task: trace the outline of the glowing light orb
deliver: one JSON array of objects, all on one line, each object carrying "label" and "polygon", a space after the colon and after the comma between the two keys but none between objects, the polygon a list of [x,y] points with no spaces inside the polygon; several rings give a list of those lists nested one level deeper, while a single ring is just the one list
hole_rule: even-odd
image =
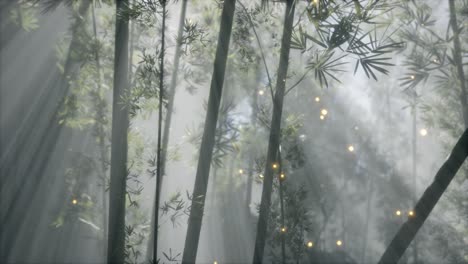
[{"label": "glowing light orb", "polygon": [[329,113],[328,112],[326,109],[322,109],[321,112],[322,115],[325,116]]},{"label": "glowing light orb", "polygon": [[214,261],[213,264],[218,264],[218,262],[216,261]]},{"label": "glowing light orb", "polygon": [[315,97],[315,102],[320,102],[320,97]]},{"label": "glowing light orb", "polygon": [[337,246],[342,246],[343,242],[341,240],[337,240],[336,243]]},{"label": "glowing light orb", "polygon": [[398,210],[394,213],[398,216],[402,215],[401,214],[401,211],[399,210]]},{"label": "glowing light orb", "polygon": [[416,214],[413,213],[415,212],[411,210],[411,211],[408,212],[408,214],[411,218],[412,217]]},{"label": "glowing light orb", "polygon": [[281,230],[282,233],[285,233],[286,231],[286,227],[282,227]]},{"label": "glowing light orb", "polygon": [[259,178],[263,179],[264,177],[262,173],[261,175],[260,173]]},{"label": "glowing light orb", "polygon": [[273,163],[272,167],[274,168],[272,169],[277,169],[278,168],[278,164],[277,163]]},{"label": "glowing light orb", "polygon": [[243,169],[239,169],[239,174],[243,174],[244,170],[243,172]]},{"label": "glowing light orb", "polygon": [[285,179],[285,174],[283,173],[280,174],[280,179],[283,180]]},{"label": "glowing light orb", "polygon": [[414,77],[416,76],[412,75],[409,77],[413,80],[416,78]]},{"label": "glowing light orb", "polygon": [[428,133],[427,129],[424,128],[419,131],[419,132],[421,136],[426,136]]},{"label": "glowing light orb", "polygon": [[325,116],[321,115],[320,114],[320,119],[323,120],[325,119]]},{"label": "glowing light orb", "polygon": [[76,205],[78,203],[77,199],[73,199],[72,202],[73,205]]},{"label": "glowing light orb", "polygon": [[259,90],[258,94],[260,95],[264,95],[264,90]]},{"label": "glowing light orb", "polygon": [[311,241],[307,242],[307,246],[308,248],[312,248],[313,247],[313,243],[314,242]]},{"label": "glowing light orb", "polygon": [[355,149],[353,145],[349,145],[348,147],[348,151],[350,152],[354,152]]}]

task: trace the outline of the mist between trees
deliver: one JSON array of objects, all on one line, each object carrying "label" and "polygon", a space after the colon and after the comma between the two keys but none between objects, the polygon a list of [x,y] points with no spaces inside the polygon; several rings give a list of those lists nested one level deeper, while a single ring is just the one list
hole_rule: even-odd
[{"label": "mist between trees", "polygon": [[468,115],[466,65],[468,34],[468,2],[464,0],[425,1],[331,0],[114,0],[14,0],[0,2],[0,263],[192,263],[468,263],[468,168],[464,161],[468,153]]}]

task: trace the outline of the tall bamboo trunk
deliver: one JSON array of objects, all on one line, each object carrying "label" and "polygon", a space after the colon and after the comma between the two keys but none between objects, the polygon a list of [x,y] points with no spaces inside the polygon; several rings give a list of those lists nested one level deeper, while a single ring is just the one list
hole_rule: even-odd
[{"label": "tall bamboo trunk", "polygon": [[420,228],[431,212],[455,175],[465,160],[468,155],[468,128],[463,134],[456,144],[447,160],[438,171],[432,183],[426,190],[423,195],[419,200],[414,209],[414,216],[409,218],[401,227],[380,259],[379,264],[390,263],[397,263],[404,253]]},{"label": "tall bamboo trunk", "polygon": [[162,24],[161,47],[160,55],[159,80],[159,94],[158,125],[157,148],[156,180],[156,184],[154,208],[154,212],[152,217],[155,219],[153,229],[153,254],[152,263],[156,264],[158,262],[157,258],[158,240],[159,215],[159,210],[161,187],[162,176],[161,159],[161,151],[162,129],[162,125],[164,89],[164,66],[165,44],[165,34],[166,12],[166,0],[161,0],[162,10]]},{"label": "tall bamboo trunk", "polygon": [[117,0],[116,5],[116,24],[114,74],[114,81],[112,121],[111,157],[110,180],[109,209],[109,220],[108,239],[107,262],[114,263],[123,264],[125,260],[124,254],[125,248],[125,215],[127,164],[127,136],[129,124],[129,119],[128,106],[124,105],[122,101],[128,90],[128,44],[129,34],[128,19],[123,14],[128,4],[128,0]]},{"label": "tall bamboo trunk", "polygon": [[288,68],[288,64],[294,16],[295,4],[295,0],[287,0],[280,56],[275,95],[273,102],[273,113],[272,117],[269,141],[262,193],[255,245],[253,263],[262,263],[266,241],[268,221],[270,210],[272,188],[274,171],[273,164],[277,162],[276,159],[280,141],[280,132],[281,120],[286,81]]},{"label": "tall bamboo trunk", "polygon": [[[181,50],[183,34],[183,31],[185,23],[187,0],[183,0],[182,2],[180,18],[179,19],[179,25],[177,37],[176,44],[174,59],[174,63],[170,86],[167,95],[166,115],[164,123],[164,128],[162,140],[161,155],[160,163],[161,170],[161,174],[160,185],[162,185],[165,174],[166,163],[167,157],[167,151],[169,139],[169,135],[174,105],[175,91],[177,83],[177,79],[180,59],[181,55]],[[150,237],[147,245],[147,249],[146,258],[150,260],[153,253],[154,235],[154,229],[151,229]],[[151,224],[150,226],[154,226],[155,218],[156,204],[153,204]]]},{"label": "tall bamboo trunk", "polygon": [[463,66],[460,41],[459,34],[460,29],[459,29],[457,20],[454,0],[449,0],[450,20],[450,24],[452,28],[453,33],[454,51],[453,58],[456,65],[458,76],[460,83],[461,92],[460,95],[460,100],[462,108],[463,119],[465,124],[465,128],[468,128],[468,106],[467,99],[466,82],[464,73]]},{"label": "tall bamboo trunk", "polygon": [[215,133],[218,117],[226,66],[233,21],[236,0],[226,0],[223,7],[220,28],[211,84],[204,128],[200,149],[199,159],[194,187],[193,195],[184,250],[182,263],[195,263],[196,259],[201,227],[207,188],[215,138]]}]

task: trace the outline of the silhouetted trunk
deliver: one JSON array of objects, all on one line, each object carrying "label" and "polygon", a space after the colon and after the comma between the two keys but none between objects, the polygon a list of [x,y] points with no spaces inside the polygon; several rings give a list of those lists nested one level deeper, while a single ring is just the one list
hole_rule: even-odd
[{"label": "silhouetted trunk", "polygon": [[279,66],[278,71],[275,96],[273,102],[273,110],[268,149],[262,194],[260,208],[259,218],[257,226],[257,230],[254,254],[253,263],[262,263],[267,233],[268,219],[270,211],[271,197],[274,171],[273,164],[277,162],[276,159],[280,141],[280,131],[283,103],[285,88],[285,84],[287,76],[290,47],[294,16],[295,4],[295,0],[287,0],[282,40],[281,46]]},{"label": "silhouetted trunk", "polygon": [[414,216],[408,219],[399,230],[384,253],[379,262],[379,264],[390,263],[397,263],[414,238],[417,232],[421,227],[431,212],[468,155],[468,130],[466,130],[456,144],[447,160],[438,171],[432,183],[426,190],[423,195],[419,200],[414,209]]},{"label": "silhouetted trunk", "polygon": [[195,263],[196,259],[201,227],[207,188],[215,138],[215,134],[218,117],[226,66],[235,8],[235,0],[226,0],[223,7],[218,42],[214,64],[205,123],[200,149],[199,159],[194,188],[186,238],[183,256],[182,263]]},{"label": "silhouetted trunk", "polygon": [[461,92],[460,96],[460,100],[462,108],[462,112],[465,125],[465,128],[468,128],[468,106],[467,99],[466,84],[463,66],[459,33],[460,30],[458,26],[457,20],[454,0],[449,0],[450,20],[450,24],[452,28],[453,34],[453,40],[454,44],[453,57],[457,71],[460,83]]},{"label": "silhouetted trunk", "polygon": [[127,94],[128,86],[128,43],[129,33],[128,20],[123,13],[128,6],[128,0],[117,0],[116,5],[116,26],[114,64],[114,85],[113,98],[112,121],[111,158],[110,179],[109,214],[108,244],[107,259],[108,263],[124,263],[125,237],[125,215],[127,164],[127,137],[129,122],[128,106],[124,104],[123,97]]},{"label": "silhouetted trunk", "polygon": [[[161,155],[160,163],[161,170],[161,174],[160,185],[162,185],[165,174],[166,163],[169,138],[172,115],[174,103],[175,91],[177,83],[177,79],[181,52],[181,47],[186,14],[187,0],[183,0],[182,2],[180,18],[174,58],[174,63],[170,86],[167,94],[166,117],[164,123],[164,128],[162,140]],[[147,248],[147,254],[146,252],[147,259],[151,259],[152,254],[153,250],[154,231],[152,228]],[[155,205],[154,203],[152,211],[153,212],[150,226],[154,226],[155,209]]]}]

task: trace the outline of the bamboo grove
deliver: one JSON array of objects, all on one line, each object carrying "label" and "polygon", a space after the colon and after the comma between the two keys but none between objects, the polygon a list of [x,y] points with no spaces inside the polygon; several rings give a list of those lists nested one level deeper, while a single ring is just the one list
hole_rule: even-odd
[{"label": "bamboo grove", "polygon": [[467,46],[468,4],[466,0],[425,1],[421,0],[257,0],[4,0],[0,2],[0,263],[408,263],[468,263],[468,148]]}]

